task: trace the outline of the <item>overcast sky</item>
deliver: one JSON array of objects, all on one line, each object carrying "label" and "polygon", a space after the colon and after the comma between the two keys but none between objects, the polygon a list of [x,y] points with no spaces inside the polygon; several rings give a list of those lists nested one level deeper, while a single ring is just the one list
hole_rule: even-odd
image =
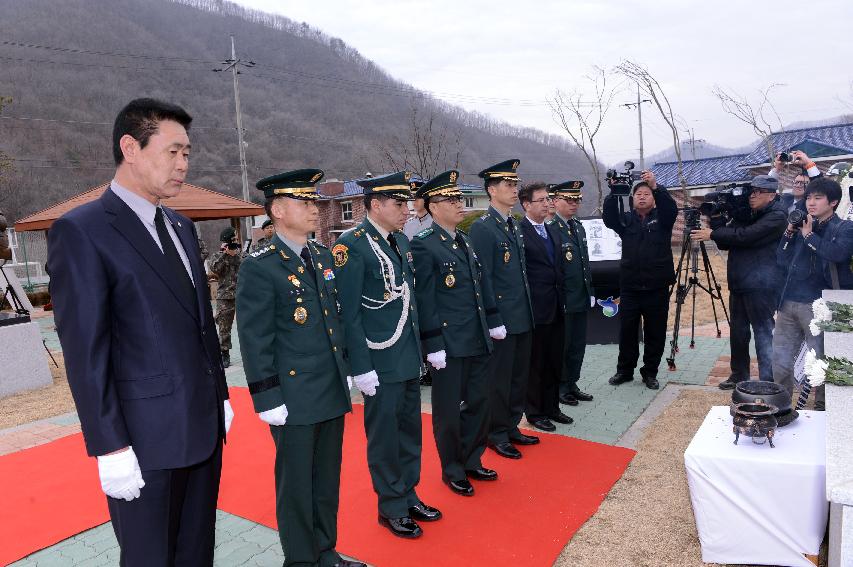
[{"label": "overcast sky", "polygon": [[[457,94],[471,98],[459,105],[517,125],[529,126],[556,133],[560,132],[545,101],[556,89],[588,91],[584,78],[593,64],[610,69],[626,58],[645,65],[663,85],[677,115],[695,132],[695,137],[713,144],[734,147],[755,141],[751,128],[724,113],[710,89],[717,83],[756,101],[760,90],[773,83],[782,83],[770,97],[784,123],[827,118],[853,112],[853,4],[850,0],[796,2],[655,0],[651,2],[603,0],[583,2],[564,0],[533,0],[525,3],[500,0],[371,0],[364,2],[336,0],[237,0],[242,5],[287,16],[345,41],[398,79],[458,103]],[[616,105],[637,99],[628,84],[611,108],[598,141],[603,162],[611,164],[636,155],[638,145],[637,112]],[[643,110],[646,155],[672,147],[671,135],[655,109],[646,103]]]}]

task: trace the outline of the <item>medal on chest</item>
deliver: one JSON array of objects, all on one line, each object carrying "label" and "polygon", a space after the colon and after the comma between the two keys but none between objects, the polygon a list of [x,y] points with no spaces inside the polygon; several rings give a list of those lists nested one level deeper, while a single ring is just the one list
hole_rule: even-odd
[{"label": "medal on chest", "polygon": [[565,255],[565,257],[567,261],[571,261],[573,259],[573,255],[571,249],[567,249]]},{"label": "medal on chest", "polygon": [[300,306],[295,309],[293,316],[294,321],[298,324],[303,325],[307,321],[308,315],[307,308]]},{"label": "medal on chest", "polygon": [[503,258],[504,263],[507,264],[509,263],[511,258],[511,254],[509,250],[505,250]]},{"label": "medal on chest", "polygon": [[448,274],[445,278],[445,283],[446,287],[451,288],[455,285],[456,279],[454,274]]}]

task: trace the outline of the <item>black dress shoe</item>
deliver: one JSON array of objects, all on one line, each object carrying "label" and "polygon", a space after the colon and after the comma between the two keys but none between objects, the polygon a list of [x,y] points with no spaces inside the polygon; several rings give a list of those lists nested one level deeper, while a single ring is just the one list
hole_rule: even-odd
[{"label": "black dress shoe", "polygon": [[530,435],[526,435],[519,432],[519,433],[509,436],[509,440],[512,444],[519,445],[534,445],[539,443],[540,441],[538,437]]},{"label": "black dress shoe", "polygon": [[659,383],[656,377],[648,377],[643,379],[643,381],[647,388],[656,390],[659,389]]},{"label": "black dress shoe", "polygon": [[522,455],[510,442],[506,442],[495,444],[490,446],[497,454],[503,457],[513,459],[520,459]]},{"label": "black dress shoe", "polygon": [[466,479],[456,481],[445,481],[452,491],[463,496],[473,496],[474,492],[474,489],[470,482]]},{"label": "black dress shoe", "polygon": [[556,426],[547,418],[542,418],[532,421],[531,423],[535,428],[544,431],[548,432],[552,432],[556,430]]},{"label": "black dress shoe", "polygon": [[633,375],[627,375],[621,374],[617,372],[617,373],[612,376],[608,381],[609,384],[614,386],[633,381]]},{"label": "black dress shoe", "polygon": [[730,390],[734,389],[739,382],[738,380],[734,380],[730,377],[718,385],[718,388],[722,390]]},{"label": "black dress shoe", "polygon": [[424,502],[420,501],[415,505],[408,508],[409,514],[414,520],[428,522],[439,520],[442,516],[442,513],[437,509],[427,505]]},{"label": "black dress shoe", "polygon": [[569,424],[573,423],[573,419],[565,414],[561,412],[556,414],[549,417],[550,421],[565,424]]},{"label": "black dress shoe", "polygon": [[593,396],[587,393],[583,392],[578,389],[574,390],[569,395],[580,401],[591,401],[595,398]]},{"label": "black dress shoe", "polygon": [[412,518],[407,516],[402,518],[385,518],[379,515],[379,524],[387,528],[395,536],[403,538],[413,539],[421,536],[423,532],[416,522]]},{"label": "black dress shoe", "polygon": [[559,401],[561,404],[573,406],[578,406],[579,402],[573,394],[561,394],[559,397]]},{"label": "black dress shoe", "polygon": [[498,479],[498,474],[496,471],[482,467],[472,470],[465,470],[467,476],[476,480],[485,481],[493,481]]},{"label": "black dress shoe", "polygon": [[368,567],[365,563],[354,561],[346,560],[342,559],[332,567]]}]

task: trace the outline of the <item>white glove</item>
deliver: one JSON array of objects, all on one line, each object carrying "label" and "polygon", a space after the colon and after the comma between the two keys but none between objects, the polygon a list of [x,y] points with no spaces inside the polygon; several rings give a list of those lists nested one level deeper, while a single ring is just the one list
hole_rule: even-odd
[{"label": "white glove", "polygon": [[224,419],[225,433],[227,434],[229,432],[234,417],[234,413],[231,405],[229,400],[224,400]]},{"label": "white glove", "polygon": [[437,371],[446,367],[446,353],[444,350],[440,350],[440,351],[432,353],[427,354],[427,360]]},{"label": "white glove", "polygon": [[359,375],[353,377],[353,381],[357,388],[366,396],[372,396],[376,394],[376,389],[379,384],[379,380],[378,375],[374,369],[369,372]]},{"label": "white glove", "polygon": [[103,492],[110,497],[130,501],[140,496],[140,489],[146,485],[141,474],[138,460],[131,446],[127,450],[117,453],[97,457],[100,480]]},{"label": "white glove", "polygon": [[596,300],[595,296],[590,296],[590,307],[593,308],[594,308],[596,304]]},{"label": "white glove", "polygon": [[489,334],[492,339],[497,340],[501,340],[506,338],[507,334],[505,326],[501,324],[501,326],[495,328],[489,329]]},{"label": "white glove", "polygon": [[347,376],[346,379],[347,379],[348,389],[351,390],[353,386],[353,380],[351,376]]},{"label": "white glove", "polygon": [[278,426],[282,426],[285,424],[288,413],[286,406],[283,403],[282,405],[272,409],[261,412],[258,415],[261,420],[271,425]]}]

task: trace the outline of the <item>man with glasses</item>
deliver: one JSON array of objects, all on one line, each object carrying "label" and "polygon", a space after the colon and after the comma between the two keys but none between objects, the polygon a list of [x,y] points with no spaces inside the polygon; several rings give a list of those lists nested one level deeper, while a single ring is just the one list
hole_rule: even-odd
[{"label": "man with glasses", "polygon": [[469,239],[457,227],[464,217],[462,194],[457,185],[458,171],[450,170],[430,179],[418,192],[433,217],[433,225],[417,234],[411,243],[417,277],[416,292],[422,343],[433,376],[432,401],[433,430],[442,469],[442,479],[455,494],[471,497],[475,491],[469,480],[497,481],[498,473],[482,466],[481,459],[488,430],[489,398],[489,354],[492,350],[492,338],[501,324],[499,315],[494,305],[494,296]]},{"label": "man with glasses", "polygon": [[585,354],[588,310],[595,306],[595,297],[592,285],[586,236],[583,225],[576,217],[582,201],[581,189],[584,181],[574,180],[555,185],[551,189],[557,214],[552,222],[561,237],[559,254],[564,258],[563,267],[565,299],[564,362],[563,371],[560,383],[560,403],[575,406],[581,401],[593,401],[593,396],[580,390],[577,385]]},{"label": "man with glasses", "polygon": [[491,337],[497,341],[490,361],[491,387],[490,398],[491,421],[488,444],[498,455],[518,460],[523,455],[514,445],[531,445],[539,442],[539,438],[522,434],[518,428],[525,406],[532,340],[533,311],[525,264],[523,239],[518,222],[511,216],[511,210],[518,201],[517,186],[519,181],[517,171],[519,160],[510,159],[480,171],[491,205],[487,212],[474,222],[471,228],[471,239],[478,258],[483,265],[484,278],[490,280],[494,295],[491,300],[496,306],[502,324],[490,330]]},{"label": "man with glasses", "polygon": [[522,187],[518,195],[526,216],[520,223],[524,238],[525,261],[533,308],[534,323],[525,413],[528,420],[535,428],[553,433],[556,429],[555,423],[570,424],[573,420],[560,411],[558,400],[560,379],[562,374],[564,313],[563,264],[564,258],[560,253],[561,238],[554,224],[546,224],[547,213],[552,202],[545,183],[532,183]]}]

